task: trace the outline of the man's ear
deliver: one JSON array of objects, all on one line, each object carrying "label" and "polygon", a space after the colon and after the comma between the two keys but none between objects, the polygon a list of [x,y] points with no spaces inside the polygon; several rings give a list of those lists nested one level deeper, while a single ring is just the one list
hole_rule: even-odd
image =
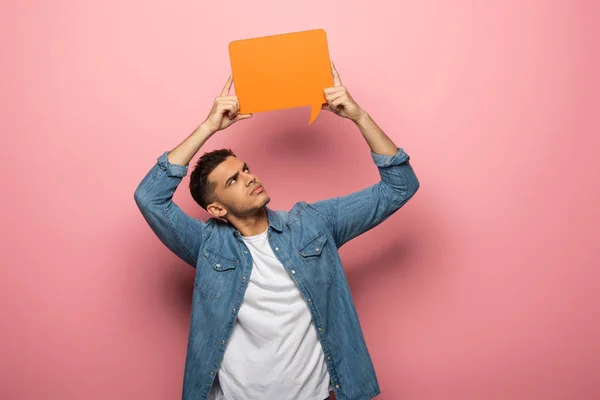
[{"label": "man's ear", "polygon": [[208,205],[207,206],[207,212],[213,216],[215,217],[222,218],[227,214],[227,210],[223,207],[223,205],[217,202],[213,202]]}]

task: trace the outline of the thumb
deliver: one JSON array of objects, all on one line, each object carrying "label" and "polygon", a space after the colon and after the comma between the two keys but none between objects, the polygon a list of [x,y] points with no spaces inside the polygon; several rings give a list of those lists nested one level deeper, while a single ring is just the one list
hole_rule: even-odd
[{"label": "thumb", "polygon": [[252,117],[254,115],[252,114],[239,114],[235,117],[234,122],[236,122],[242,120],[248,119]]}]

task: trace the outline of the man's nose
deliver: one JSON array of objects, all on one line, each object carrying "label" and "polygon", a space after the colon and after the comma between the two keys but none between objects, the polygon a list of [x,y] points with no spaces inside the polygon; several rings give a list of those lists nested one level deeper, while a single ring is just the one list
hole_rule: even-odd
[{"label": "man's nose", "polygon": [[251,183],[256,181],[256,177],[252,174],[248,173],[247,175],[246,173],[246,186],[249,186]]}]

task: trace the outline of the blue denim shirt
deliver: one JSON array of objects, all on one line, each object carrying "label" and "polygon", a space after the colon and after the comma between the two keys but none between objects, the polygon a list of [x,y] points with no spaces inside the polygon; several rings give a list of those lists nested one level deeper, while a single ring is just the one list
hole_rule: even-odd
[{"label": "blue denim shirt", "polygon": [[[298,202],[288,211],[275,211],[265,206],[268,218],[268,239],[272,250],[296,284],[307,304],[322,348],[337,400],[371,399],[380,393],[375,371],[366,345],[338,251],[343,244],[378,225],[406,203],[420,187],[406,152],[400,148],[393,157],[370,153],[382,179],[378,183],[349,195],[309,203],[302,201]],[[231,225],[217,218],[211,218],[206,222],[189,217],[172,200],[173,194],[190,167],[170,164],[165,151],[135,190],[134,198],[144,218],[158,237],[169,249],[195,269],[192,311],[183,382],[182,399],[187,400],[206,399],[222,360],[247,288],[252,267],[252,257],[238,230]]]}]

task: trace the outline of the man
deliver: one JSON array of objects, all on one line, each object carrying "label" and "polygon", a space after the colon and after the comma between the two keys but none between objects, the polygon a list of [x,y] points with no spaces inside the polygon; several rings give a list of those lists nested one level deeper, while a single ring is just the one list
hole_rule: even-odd
[{"label": "man", "polygon": [[360,191],[344,196],[311,203],[297,202],[288,213],[267,208],[270,198],[264,185],[245,163],[228,150],[216,150],[201,156],[190,178],[190,189],[193,199],[212,216],[205,223],[186,215],[172,200],[173,193],[187,172],[189,162],[213,134],[251,116],[239,114],[238,98],[228,95],[234,79],[230,76],[220,96],[216,98],[208,117],[191,135],[172,151],[163,153],[136,189],[135,200],[142,214],[155,233],[168,248],[196,269],[191,320],[183,386],[183,399],[271,400],[276,399],[324,400],[333,392],[338,400],[370,399],[381,393],[339,256],[338,250],[344,243],[378,225],[406,203],[420,187],[409,161],[409,156],[390,139],[354,100],[343,85],[332,62],[334,87],[325,89],[326,104],[322,108],[355,122],[370,148],[373,160],[379,171],[381,181]]}]

